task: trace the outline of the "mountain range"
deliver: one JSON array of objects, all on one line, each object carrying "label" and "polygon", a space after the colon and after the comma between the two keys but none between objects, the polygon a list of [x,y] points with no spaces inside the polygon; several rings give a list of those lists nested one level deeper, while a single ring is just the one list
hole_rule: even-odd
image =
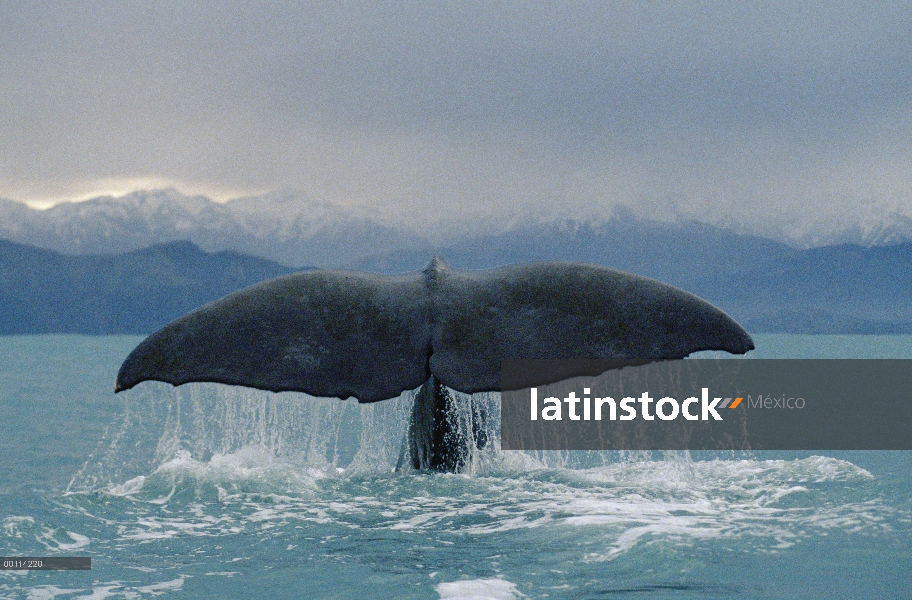
[{"label": "mountain range", "polygon": [[203,197],[186,197],[171,189],[34,210],[12,201],[0,202],[0,269],[0,333],[146,333],[193,308],[236,289],[295,270],[292,266],[340,267],[379,272],[398,272],[422,268],[434,254],[443,256],[454,268],[481,268],[532,260],[572,260],[594,263],[652,277],[691,291],[726,310],[751,332],[834,333],[912,333],[912,243],[868,247],[850,244],[804,249],[695,222],[667,222],[639,219],[623,212],[601,223],[566,222],[520,226],[506,231],[478,232],[439,243],[347,212],[329,204],[307,203],[292,195],[233,200],[221,206]]},{"label": "mountain range", "polygon": [[138,334],[152,332],[169,321],[216,298],[260,281],[288,273],[291,269],[272,262],[231,252],[205,253],[190,242],[176,242],[122,254],[74,256],[0,240],[0,334],[71,333],[94,334]]},{"label": "mountain range", "polygon": [[122,253],[176,241],[190,241],[206,251],[232,250],[293,266],[314,265],[351,268],[362,258],[377,252],[385,253],[421,247],[427,243],[422,238],[328,203],[315,202],[294,194],[271,194],[217,203],[203,196],[186,196],[173,189],[134,192],[119,198],[105,196],[78,203],[61,203],[45,210],[36,210],[16,201],[0,199],[0,239],[44,248],[67,254],[101,254]]},{"label": "mountain range", "polygon": [[[0,239],[32,245],[67,254],[102,254],[121,253],[176,241],[190,241],[207,252],[231,250],[294,267],[309,265],[332,268],[393,267],[408,255],[421,258],[405,261],[410,269],[440,250],[471,253],[477,238],[499,244],[530,246],[519,238],[532,230],[542,248],[568,246],[573,254],[599,256],[601,252],[623,253],[623,248],[588,248],[585,240],[573,239],[576,230],[625,243],[631,252],[638,252],[635,236],[642,230],[655,229],[664,235],[682,228],[689,234],[731,229],[697,224],[684,219],[669,223],[634,218],[629,210],[616,209],[612,217],[589,223],[499,223],[495,221],[452,224],[426,232],[382,219],[379,215],[315,200],[297,193],[273,193],[217,203],[203,196],[187,196],[174,189],[139,191],[117,198],[105,196],[77,203],[61,203],[45,210],[33,209],[17,201],[0,199]],[[864,222],[826,233],[817,231],[782,248],[853,244],[869,247],[912,242],[912,219],[896,212],[866,215]],[[546,253],[537,250],[535,257],[547,257]]]}]

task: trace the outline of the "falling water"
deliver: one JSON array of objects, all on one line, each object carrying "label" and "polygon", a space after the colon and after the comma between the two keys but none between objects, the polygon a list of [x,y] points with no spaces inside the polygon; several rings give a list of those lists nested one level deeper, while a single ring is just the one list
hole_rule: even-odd
[{"label": "falling water", "polygon": [[[101,489],[144,477],[165,465],[174,465],[174,461],[192,462],[214,468],[230,463],[257,468],[284,467],[331,475],[337,474],[358,475],[394,472],[406,448],[408,424],[417,390],[406,391],[395,399],[364,405],[353,399],[316,398],[300,393],[275,393],[211,383],[193,383],[176,388],[152,381],[124,394],[126,407],[119,422],[112,426],[89,460],[70,482],[69,491]],[[499,453],[499,393],[483,393],[471,395],[451,391],[457,426],[462,439],[473,439],[471,428],[483,425],[488,443],[484,450],[471,447],[468,473],[506,463]]]},{"label": "falling water", "polygon": [[[353,399],[315,398],[302,393],[276,393],[212,383],[192,383],[177,388],[152,381],[126,393],[123,416],[110,429],[87,462],[72,479],[68,491],[99,490],[144,482],[145,477],[161,468],[192,464],[200,472],[230,468],[268,471],[274,479],[279,470],[325,476],[362,476],[394,472],[406,451],[408,424],[417,390],[405,391],[397,398],[365,405]],[[539,469],[575,469],[660,460],[676,471],[688,469],[692,459],[688,452],[607,451],[500,451],[500,394],[491,392],[471,395],[449,390],[460,440],[477,439],[472,427],[482,427],[487,443],[482,450],[469,443],[467,466],[463,473],[470,475],[521,473]]]}]

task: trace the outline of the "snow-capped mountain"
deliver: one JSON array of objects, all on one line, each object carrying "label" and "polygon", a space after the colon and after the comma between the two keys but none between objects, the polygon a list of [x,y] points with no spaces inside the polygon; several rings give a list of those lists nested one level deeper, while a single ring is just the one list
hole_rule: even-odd
[{"label": "snow-capped mountain", "polygon": [[893,212],[880,216],[870,216],[859,224],[847,228],[837,236],[828,240],[830,244],[839,243],[847,243],[870,247],[891,245],[912,241],[912,218],[898,212]]},{"label": "snow-capped mountain", "polygon": [[318,203],[296,194],[278,194],[238,199],[221,205],[203,196],[186,196],[173,189],[134,192],[120,198],[102,197],[78,203],[63,203],[46,210],[36,210],[14,201],[0,200],[0,238],[69,254],[96,254],[121,253],[173,241],[190,240],[206,251],[233,250],[270,259],[291,266],[316,265],[330,267],[352,266],[370,255],[422,247],[427,244],[420,238],[326,203]]},{"label": "snow-capped mountain", "polygon": [[[855,245],[801,248],[695,221],[652,221],[621,214],[599,223],[560,222],[517,226],[501,233],[477,232],[434,244],[404,230],[335,205],[315,202],[294,194],[244,198],[219,205],[202,196],[185,196],[173,190],[159,190],[34,210],[16,202],[0,200],[0,237],[14,243],[0,242],[0,324],[9,332],[73,332],[108,333],[150,331],[154,326],[235,288],[303,266],[341,267],[380,272],[398,272],[422,268],[433,254],[440,253],[454,268],[486,268],[508,263],[547,259],[585,261],[652,277],[691,291],[724,309],[750,330],[814,333],[912,333],[912,249],[909,220],[896,214],[843,231]],[[286,267],[225,253],[211,254],[225,249],[275,261]]]},{"label": "snow-capped mountain", "polygon": [[[696,225],[710,232],[725,231],[756,236],[757,231],[744,231],[737,226],[714,226],[683,219],[673,222],[644,220],[620,211],[600,223],[518,223],[499,231],[463,222],[464,235],[452,228],[442,241],[433,242],[400,225],[385,223],[380,217],[293,193],[273,193],[217,203],[203,196],[187,196],[173,189],[134,192],[122,197],[100,197],[85,202],[59,204],[47,210],[32,209],[18,202],[0,199],[0,238],[68,254],[103,254],[120,253],[181,240],[191,241],[205,251],[233,250],[295,267],[306,266],[392,270],[421,267],[436,250],[449,257],[472,256],[463,266],[483,264],[515,255],[517,260],[564,258],[614,264],[627,242],[636,257],[651,254],[633,241],[652,232],[661,246],[670,238],[693,240],[693,236],[717,235],[691,232]],[[873,210],[862,219],[838,223],[821,221],[819,226],[790,232],[769,227],[764,237],[801,249],[839,244],[882,246],[912,241],[912,219],[900,213],[879,213]],[[571,244],[566,252],[558,248]],[[582,226],[585,235],[575,231]],[[531,242],[535,247],[522,249]]]}]

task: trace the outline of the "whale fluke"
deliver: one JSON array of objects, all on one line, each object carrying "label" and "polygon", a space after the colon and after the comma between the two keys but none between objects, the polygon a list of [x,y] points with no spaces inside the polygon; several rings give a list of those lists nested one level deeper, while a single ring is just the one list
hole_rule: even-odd
[{"label": "whale fluke", "polygon": [[218,382],[275,391],[299,391],[322,397],[355,398],[364,403],[392,398],[420,386],[410,430],[412,463],[418,468],[454,470],[464,461],[445,444],[447,426],[438,416],[449,404],[443,386],[467,393],[500,390],[500,363],[506,359],[586,359],[651,360],[678,359],[701,350],[721,350],[741,354],[755,348],[749,334],[724,312],[692,294],[654,280],[598,266],[561,262],[536,262],[480,271],[454,271],[437,257],[423,271],[389,276],[343,271],[309,271],[277,278],[223,297],[176,320],[149,336],[128,356],[117,375],[115,391],[127,390],[148,379],[179,385],[190,382]]},{"label": "whale fluke", "polygon": [[480,271],[454,271],[437,258],[424,271],[389,276],[343,271],[309,271],[277,278],[228,295],[179,318],[148,337],[127,357],[117,376],[115,391],[127,390],[147,379],[179,385],[196,381],[228,383],[272,391],[300,391],[323,397],[356,398],[363,403],[397,397],[401,392],[419,387],[432,373],[443,385],[467,393],[499,390],[500,360],[518,358],[677,359],[702,350],[721,350],[741,354],[755,348],[749,335],[728,315],[698,297],[657,281],[598,266],[559,262],[536,262]]},{"label": "whale fluke", "polygon": [[347,398],[353,396],[366,403],[398,396],[403,390],[417,388],[428,378],[427,361],[430,335],[430,304],[421,278],[414,275],[384,277],[360,273],[333,271],[308,271],[267,281],[229,295],[182,316],[145,339],[121,365],[114,391],[126,390],[148,379],[179,385],[190,382],[218,382],[274,391],[301,391],[315,396]]}]

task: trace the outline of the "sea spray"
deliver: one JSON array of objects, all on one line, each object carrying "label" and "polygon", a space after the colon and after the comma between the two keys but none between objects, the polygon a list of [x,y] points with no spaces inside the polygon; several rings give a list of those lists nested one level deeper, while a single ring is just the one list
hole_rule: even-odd
[{"label": "sea spray", "polygon": [[70,484],[69,491],[101,489],[147,475],[177,459],[184,459],[207,465],[214,457],[237,456],[258,456],[263,463],[279,463],[304,470],[315,469],[334,472],[338,465],[348,463],[358,450],[359,430],[359,405],[353,400],[313,398],[297,393],[278,394],[218,384],[190,384],[176,388],[156,382],[150,382],[123,394],[124,409],[120,421],[109,428],[108,433]]},{"label": "sea spray", "polygon": [[[342,470],[352,474],[391,473],[406,449],[408,425],[416,390],[407,391],[396,398],[377,403],[359,404],[355,399],[315,398],[301,393],[287,392],[278,394],[247,388],[210,383],[194,383],[176,387],[157,382],[148,382],[118,396],[124,400],[121,419],[112,425],[89,459],[69,484],[69,491],[103,489],[149,475],[162,466],[188,460],[207,465],[216,457],[260,457],[264,467],[278,463],[306,470],[315,469],[334,474]],[[496,453],[499,446],[499,394],[491,393],[471,395],[454,393],[455,418],[461,434],[470,434],[473,426],[484,426],[487,454]],[[474,470],[481,462],[475,449],[472,461]]]},{"label": "sea spray", "polygon": [[[366,475],[392,472],[403,465],[403,456],[408,450],[408,425],[416,390],[406,391],[395,399],[362,405],[353,399],[315,398],[297,392],[276,393],[211,383],[195,383],[176,387],[151,381],[121,395],[125,407],[121,420],[110,427],[106,436],[70,484],[69,491],[100,489],[122,485],[153,473],[164,466],[170,468],[190,462],[224,470],[226,457],[232,457],[246,470],[258,465],[263,469],[285,467],[328,474]],[[465,475],[520,473],[540,469],[591,468],[617,463],[663,459],[663,453],[643,452],[525,451],[500,452],[500,395],[494,392],[469,394],[451,391],[456,435],[462,440],[485,439],[482,449],[468,443]],[[683,469],[690,460],[687,452],[664,453],[665,459]]]}]

